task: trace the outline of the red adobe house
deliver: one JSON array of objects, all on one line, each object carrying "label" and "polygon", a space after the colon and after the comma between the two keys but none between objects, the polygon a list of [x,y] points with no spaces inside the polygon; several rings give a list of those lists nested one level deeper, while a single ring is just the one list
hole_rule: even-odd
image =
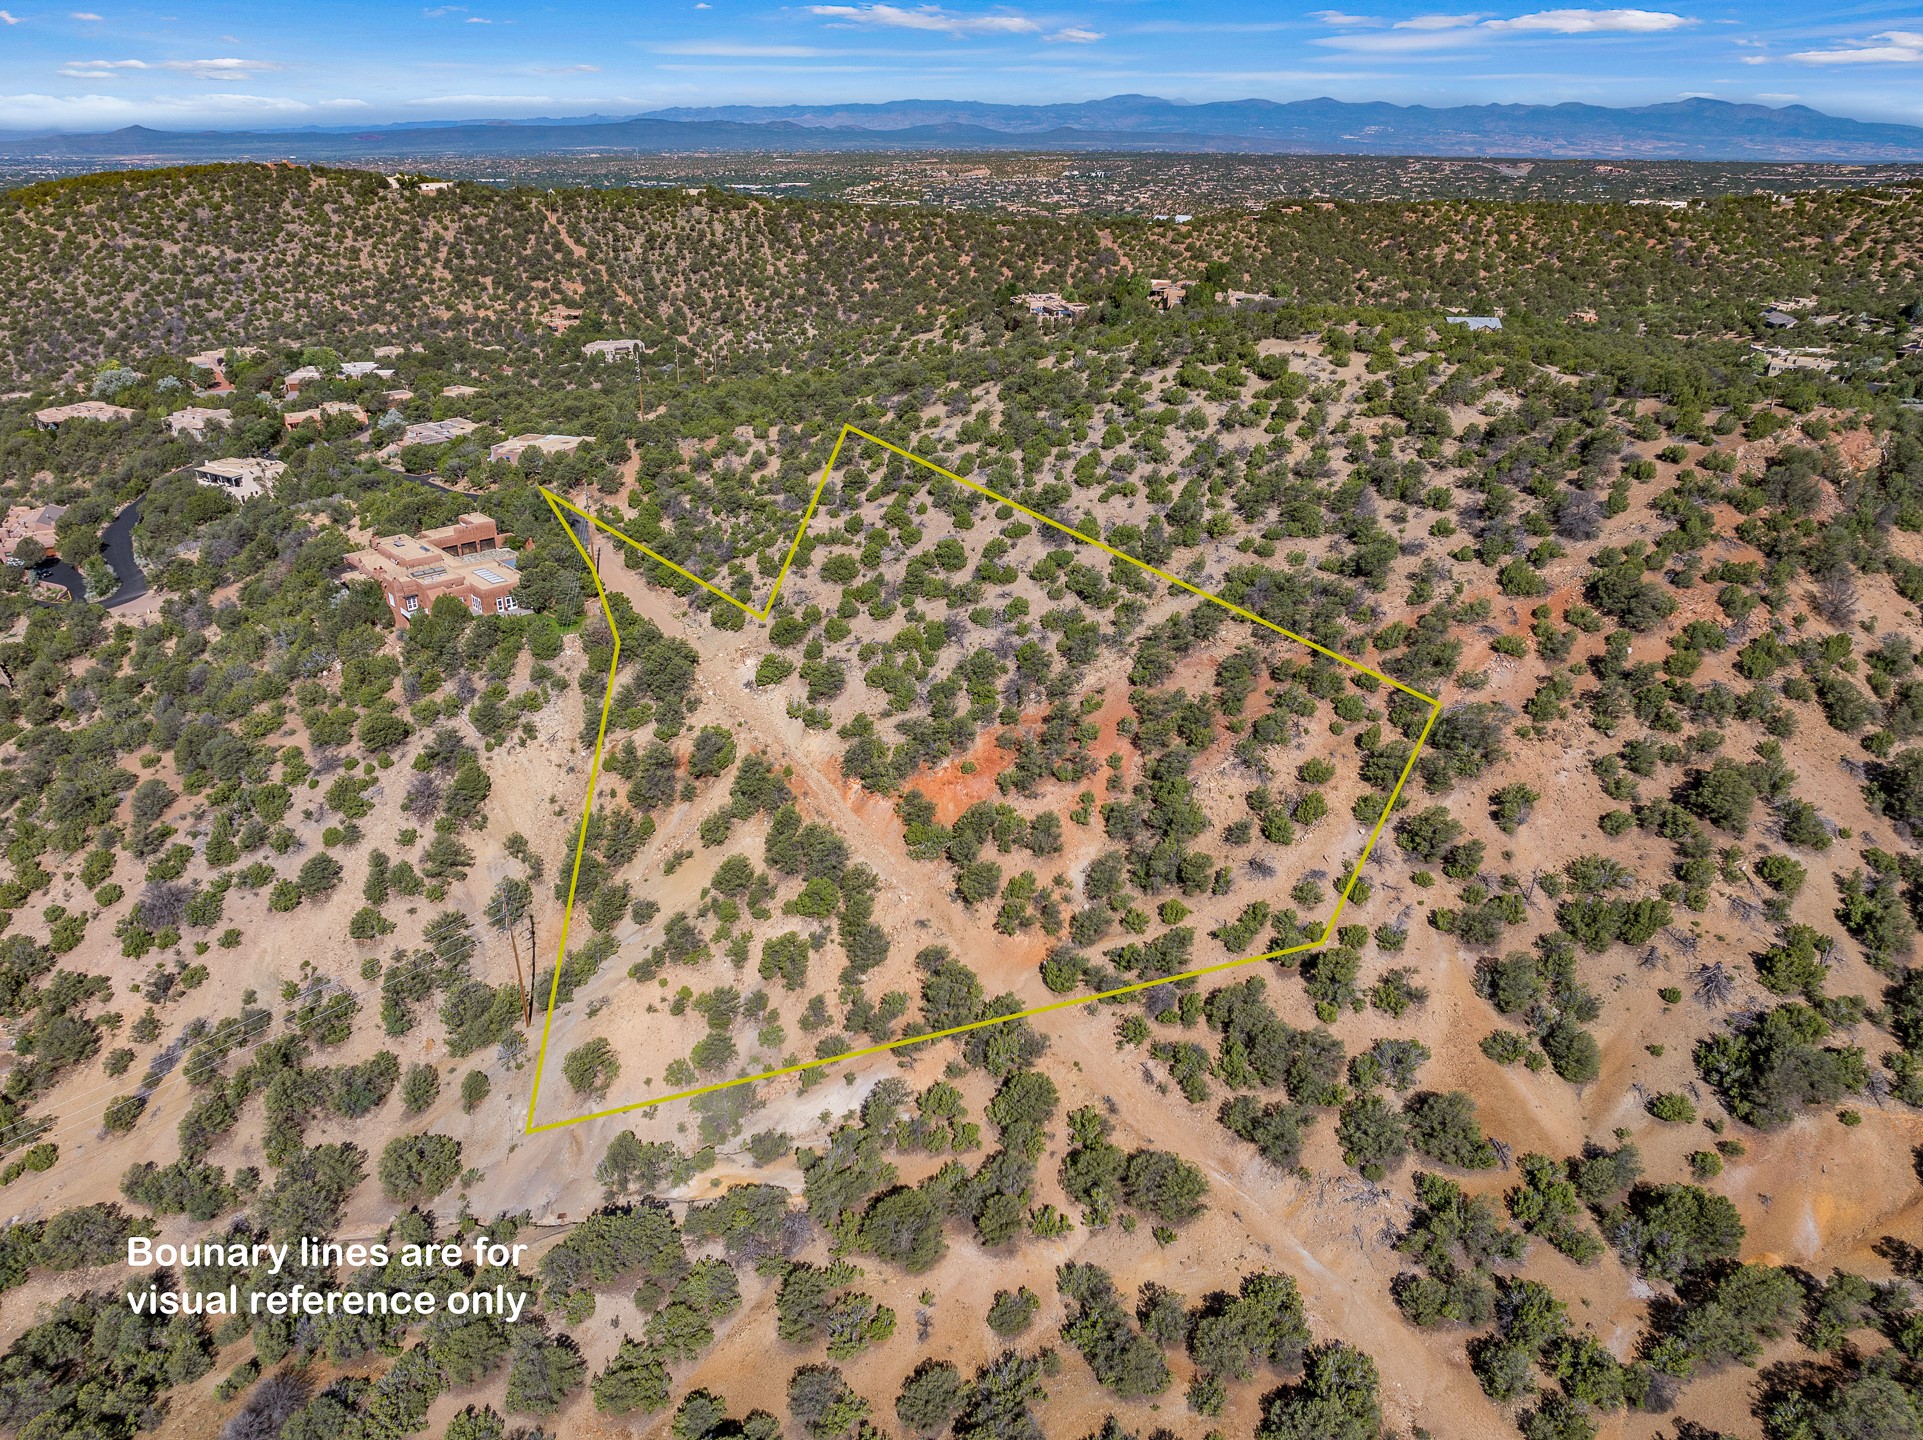
[{"label": "red adobe house", "polygon": [[346,565],[380,586],[398,627],[406,630],[412,617],[431,608],[437,598],[449,594],[462,601],[474,615],[516,613],[514,591],[520,578],[512,553],[502,548],[496,522],[489,516],[469,512],[450,525],[427,531],[419,536],[397,535],[377,537],[368,548],[346,556]]}]

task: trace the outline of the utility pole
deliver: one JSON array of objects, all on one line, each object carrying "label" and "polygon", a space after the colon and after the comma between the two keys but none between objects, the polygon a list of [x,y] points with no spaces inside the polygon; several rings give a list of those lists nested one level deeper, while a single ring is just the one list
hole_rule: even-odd
[{"label": "utility pole", "polygon": [[[532,891],[526,882],[505,878],[496,887],[487,905],[487,918],[491,925],[508,936],[513,955],[524,1028],[532,1021],[532,969],[537,952],[534,946]],[[520,957],[519,930],[523,919],[527,922],[529,933],[528,970],[524,973]]]},{"label": "utility pole", "polygon": [[[528,982],[524,980],[518,945],[518,925],[512,923],[507,929],[514,958],[517,986],[521,996],[523,1017],[523,1028],[526,1029],[531,1019],[531,988]],[[530,951],[530,962],[533,957]]]},{"label": "utility pole", "polygon": [[[538,954],[536,943],[535,921],[533,908],[530,904],[526,916],[529,938],[529,968],[532,973],[535,958]],[[533,1009],[533,998],[531,983],[524,991],[524,1029],[531,1025]]]},{"label": "utility pole", "polygon": [[589,552],[593,568],[599,573],[599,544],[597,528],[590,519],[586,518],[590,502],[589,485],[583,480],[580,509],[582,517],[579,522],[583,533],[584,546]]}]

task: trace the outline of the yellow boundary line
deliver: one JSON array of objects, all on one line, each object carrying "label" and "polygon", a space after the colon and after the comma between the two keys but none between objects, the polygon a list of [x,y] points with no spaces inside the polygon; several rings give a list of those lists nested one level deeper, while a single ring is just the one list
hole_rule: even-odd
[{"label": "yellow boundary line", "polygon": [[[542,486],[541,492],[593,577],[599,602],[614,641],[557,949],[557,955],[524,1132],[534,1134],[944,1039],[987,1027],[1108,1000],[1152,988],[1318,948],[1328,942],[1441,709],[1437,699],[1268,620],[1213,593],[850,424],[843,425],[795,533],[766,603],[757,609]],[[618,666],[620,639],[597,567],[563,512],[576,516],[760,621],[767,622],[844,444],[851,435],[863,439],[1052,529],[1125,562],[1429,705],[1429,716],[1318,938],[1285,948],[1086,995],[1065,998],[1011,1013],[633,1102],[538,1125],[534,1121],[573,912],[588,823],[599,772]]]}]

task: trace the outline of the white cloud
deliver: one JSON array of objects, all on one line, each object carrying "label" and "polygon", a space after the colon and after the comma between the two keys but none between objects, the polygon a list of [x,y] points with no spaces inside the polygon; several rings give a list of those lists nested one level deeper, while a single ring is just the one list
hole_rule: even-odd
[{"label": "white cloud", "polygon": [[414,107],[492,105],[547,104],[554,103],[550,96],[471,94],[455,94],[409,99],[403,103]]},{"label": "white cloud", "polygon": [[1392,28],[1399,30],[1434,31],[1457,29],[1473,25],[1482,19],[1483,15],[1471,13],[1460,15],[1434,14],[1418,16],[1396,22]]},{"label": "white cloud", "polygon": [[961,15],[937,5],[923,5],[911,9],[890,4],[874,3],[861,5],[816,4],[807,7],[809,13],[842,24],[869,27],[895,28],[947,34],[954,36],[983,35],[1039,34],[1043,27],[1031,18],[1010,12],[1003,12],[980,15]]},{"label": "white cloud", "polygon": [[1500,32],[1531,32],[1567,35],[1605,33],[1654,33],[1688,27],[1698,22],[1674,13],[1636,9],[1553,9],[1506,19],[1482,21],[1483,28]]},{"label": "white cloud", "polygon": [[544,66],[538,65],[529,67],[532,73],[549,74],[599,73],[603,68],[597,65],[582,63],[578,64],[555,66]]},{"label": "white cloud", "polygon": [[1802,63],[1818,65],[1857,64],[1906,64],[1923,63],[1923,32],[1909,31],[1887,31],[1870,36],[1876,44],[1866,42],[1848,43],[1833,49],[1792,53],[1788,58]]},{"label": "white cloud", "polygon": [[1778,104],[1789,104],[1801,100],[1801,95],[1794,93],[1772,93],[1766,92],[1757,94],[1755,98],[1760,101]]},{"label": "white cloud", "polygon": [[59,70],[59,74],[72,78],[100,79],[113,78],[116,71],[129,70],[145,70],[151,68],[146,61],[135,60],[91,60],[70,62]]},{"label": "white cloud", "polygon": [[[1167,34],[1261,34],[1298,28],[1300,21],[1211,22],[1172,20],[1134,22],[1127,26],[1127,33],[1134,35]],[[1340,16],[1341,21],[1353,24],[1380,23],[1371,21],[1366,17]],[[1339,12],[1317,12],[1312,18],[1339,14]]]},{"label": "white cloud", "polygon": [[1417,29],[1397,28],[1386,31],[1363,31],[1316,39],[1311,44],[1358,54],[1397,54],[1458,48],[1473,43],[1479,35],[1479,26],[1448,29]]},{"label": "white cloud", "polygon": [[1337,10],[1310,11],[1310,18],[1317,20],[1326,25],[1343,28],[1374,27],[1384,25],[1384,21],[1375,17],[1353,15]]},{"label": "white cloud", "polygon": [[0,22],[10,26],[16,25],[22,22],[16,17],[6,10],[0,9]]},{"label": "white cloud", "polygon": [[115,78],[117,73],[162,70],[185,74],[197,79],[230,82],[242,82],[261,72],[283,68],[272,62],[227,57],[205,59],[150,62],[135,59],[113,60],[82,60],[69,62],[57,72],[71,78],[96,79]]},{"label": "white cloud", "polygon": [[1739,62],[1748,65],[1761,65],[1769,63],[1769,57],[1762,55],[1739,56]]},{"label": "white cloud", "polygon": [[307,103],[285,97],[260,96],[245,94],[224,94],[219,96],[198,97],[201,103],[214,105],[220,108],[243,111],[285,113],[304,112],[311,108]]},{"label": "white cloud", "polygon": [[31,127],[86,126],[129,121],[137,116],[132,103],[122,98],[102,95],[60,96],[32,93],[0,95],[0,122],[12,126]]},{"label": "white cloud", "polygon": [[1104,38],[1103,33],[1078,26],[1071,26],[1043,36],[1044,41],[1050,43],[1087,44],[1097,42]]},{"label": "white cloud", "polygon": [[278,70],[282,67],[275,63],[231,57],[197,60],[163,62],[161,68],[188,74],[200,79],[234,81],[244,80],[259,72]]},{"label": "white cloud", "polygon": [[70,12],[70,19],[86,22],[100,22],[103,18],[100,14],[89,12]]},{"label": "white cloud", "polygon": [[757,44],[729,41],[697,41],[664,42],[650,47],[654,53],[673,55],[744,58],[808,58],[832,53],[818,47],[782,44]]},{"label": "white cloud", "polygon": [[475,16],[466,17],[463,23],[474,25],[491,25],[495,23],[493,20],[487,18]]},{"label": "white cloud", "polygon": [[[1654,33],[1694,25],[1695,21],[1673,13],[1635,9],[1559,9],[1535,12],[1511,18],[1486,18],[1481,14],[1426,14],[1395,22],[1387,29],[1360,29],[1310,42],[1316,45],[1352,53],[1394,55],[1466,47],[1492,35],[1577,35]],[[1354,25],[1380,27],[1383,22],[1336,12],[1317,12],[1319,18],[1343,28]]]},{"label": "white cloud", "polygon": [[97,94],[56,96],[31,93],[0,96],[0,126],[79,131],[140,122],[154,122],[164,125],[237,119],[263,114],[287,115],[356,112],[372,108],[366,101],[354,98],[335,98],[304,102],[277,97],[224,93],[152,96],[141,99]]}]

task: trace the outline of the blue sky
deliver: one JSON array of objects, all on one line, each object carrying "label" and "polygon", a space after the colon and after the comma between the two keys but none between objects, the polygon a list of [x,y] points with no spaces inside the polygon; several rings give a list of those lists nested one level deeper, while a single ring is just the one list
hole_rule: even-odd
[{"label": "blue sky", "polygon": [[626,114],[669,105],[945,98],[1029,102],[1083,100],[1129,91],[1189,100],[1330,96],[1427,104],[1578,101],[1625,106],[1699,95],[1776,105],[1799,102],[1836,114],[1923,124],[1923,0],[1873,0],[1821,12],[1782,0],[1650,8],[1531,8],[1526,2],[1472,11],[1389,3],[1346,10],[1204,0],[1074,0],[1058,4],[771,3],[767,0],[582,0],[572,3],[484,0],[424,6],[381,0],[132,7],[96,0],[98,11],[9,0],[0,13],[0,128],[284,126],[499,116]]}]

